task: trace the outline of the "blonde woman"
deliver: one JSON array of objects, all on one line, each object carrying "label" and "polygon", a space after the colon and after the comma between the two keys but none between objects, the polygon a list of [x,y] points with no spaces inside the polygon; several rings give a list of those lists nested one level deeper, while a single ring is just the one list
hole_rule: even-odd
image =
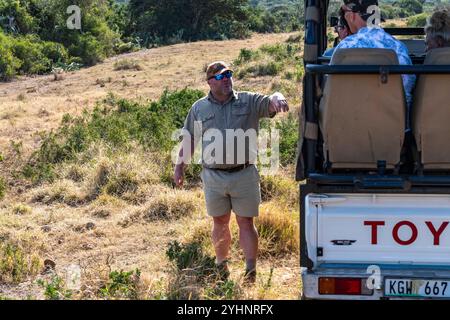
[{"label": "blonde woman", "polygon": [[427,19],[427,23],[425,27],[425,32],[426,36],[425,40],[426,46],[426,50],[428,51],[435,48],[448,47],[450,46],[450,13],[449,8],[442,8],[434,12],[431,17]]}]

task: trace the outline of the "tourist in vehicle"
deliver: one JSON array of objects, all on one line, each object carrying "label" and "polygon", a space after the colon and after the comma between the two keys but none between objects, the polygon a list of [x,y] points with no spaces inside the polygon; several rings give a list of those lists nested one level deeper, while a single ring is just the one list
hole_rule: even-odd
[{"label": "tourist in vehicle", "polygon": [[[342,40],[335,50],[349,48],[378,48],[393,49],[397,54],[400,65],[411,65],[412,63],[406,46],[402,43],[383,30],[377,23],[373,23],[373,6],[378,6],[378,0],[344,0],[344,4],[341,8],[345,13],[345,18],[353,34]],[[403,82],[408,109],[410,109],[412,102],[412,91],[415,84],[415,75],[402,75]],[[367,20],[372,17],[369,26]],[[333,63],[333,59],[331,59],[331,64]],[[377,20],[379,24],[380,19]]]},{"label": "tourist in vehicle", "polygon": [[426,51],[437,48],[446,47],[450,47],[450,15],[449,8],[442,8],[437,10],[427,19],[427,23],[424,29],[426,37],[425,39],[426,47]]},{"label": "tourist in vehicle", "polygon": [[[339,41],[343,40],[343,39],[352,34],[346,21],[344,17],[345,13],[342,9],[340,9],[339,14],[339,18],[338,23],[334,28],[334,30],[338,36]],[[333,47],[328,49],[324,52],[323,56],[327,57],[331,57],[333,54],[336,47]]]}]

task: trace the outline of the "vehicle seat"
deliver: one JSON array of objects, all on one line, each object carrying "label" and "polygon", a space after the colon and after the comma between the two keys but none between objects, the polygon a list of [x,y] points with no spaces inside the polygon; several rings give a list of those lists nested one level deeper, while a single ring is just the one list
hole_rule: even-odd
[{"label": "vehicle seat", "polygon": [[[377,169],[379,161],[384,161],[387,169],[398,168],[400,161],[400,155],[404,137],[406,105],[401,75],[388,75],[387,82],[383,83],[380,74],[367,75],[361,74],[340,75],[336,74],[327,76],[320,105],[319,124],[323,135],[324,143],[325,166],[329,169],[339,168],[354,169]],[[330,64],[339,65],[398,65],[398,59],[396,53],[389,49],[382,49],[357,48],[353,49],[340,49],[335,51]]]},{"label": "vehicle seat", "polygon": [[[418,77],[414,94],[414,99],[412,115],[413,130],[421,162],[424,170],[429,169],[445,169],[450,170],[450,145],[449,141],[450,133],[450,94],[449,89],[450,75],[446,74],[423,74]],[[425,58],[424,65],[450,65],[450,48],[440,48],[431,50]]]}]

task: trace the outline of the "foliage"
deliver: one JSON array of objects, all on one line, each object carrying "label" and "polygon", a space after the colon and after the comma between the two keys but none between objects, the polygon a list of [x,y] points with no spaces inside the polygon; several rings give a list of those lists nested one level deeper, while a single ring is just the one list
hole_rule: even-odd
[{"label": "foliage", "polygon": [[0,199],[3,199],[6,193],[7,187],[6,182],[1,176],[0,179]]},{"label": "foliage", "polygon": [[210,256],[204,254],[202,246],[200,243],[194,242],[185,244],[181,244],[177,241],[169,242],[168,249],[166,250],[166,254],[170,261],[173,262],[177,269],[178,270],[191,269],[195,269],[198,274],[203,275],[207,274],[214,266],[214,258]]},{"label": "foliage", "polygon": [[57,275],[53,275],[50,282],[40,279],[36,282],[42,287],[46,289],[45,290],[44,294],[47,300],[61,300],[70,299],[72,296],[72,291],[65,288],[65,285],[63,279]]},{"label": "foliage", "polygon": [[[303,4],[297,1],[261,2],[242,0],[150,0],[146,1],[138,0],[123,1],[105,0],[0,0],[0,68],[1,80],[9,80],[17,74],[38,74],[50,72],[53,64],[77,62],[87,66],[95,64],[114,54],[138,50],[143,46],[153,46],[205,39],[213,39],[246,38],[253,32],[287,32],[299,29],[303,24]],[[73,13],[67,13],[67,8],[72,5],[77,5],[81,11],[81,30],[70,29],[67,24],[73,17]]]},{"label": "foliage", "polygon": [[34,275],[39,271],[40,265],[40,261],[39,257],[24,250],[19,244],[7,242],[3,242],[0,246],[0,283],[19,283],[26,279],[27,276]]},{"label": "foliage", "polygon": [[296,68],[294,73],[290,76],[300,82],[302,66],[298,53],[300,50],[299,45],[294,43],[279,43],[272,45],[264,45],[260,48],[256,50],[241,49],[239,57],[232,63],[237,66],[236,71],[236,77],[240,79],[249,76],[253,77],[264,76],[273,76],[278,74],[285,69],[293,66]]},{"label": "foliage", "polygon": [[124,60],[120,60],[114,63],[114,70],[118,71],[119,70],[135,70],[139,71],[143,69],[142,68],[138,61],[130,59],[122,59]]},{"label": "foliage", "polygon": [[117,99],[111,95],[102,105],[98,105],[90,114],[86,110],[81,117],[64,116],[61,126],[58,130],[51,132],[44,136],[40,149],[33,154],[23,171],[24,175],[36,182],[47,180],[51,181],[54,177],[54,165],[66,161],[75,159],[78,154],[86,150],[92,143],[102,141],[114,148],[125,147],[136,141],[148,150],[160,152],[167,152],[175,145],[176,141],[171,141],[168,135],[175,130],[181,128],[188,111],[194,102],[204,95],[201,91],[187,89],[171,92],[166,90],[158,101],[152,102],[148,105],[142,105],[123,99]]},{"label": "foliage", "polygon": [[394,6],[405,9],[408,14],[410,15],[422,13],[423,9],[423,5],[421,1],[417,0],[401,0],[394,2]]},{"label": "foliage", "polygon": [[223,30],[225,37],[235,36],[239,29],[235,27],[248,19],[247,15],[243,8],[247,1],[245,0],[219,0],[215,1],[201,0],[150,0],[146,1],[136,0],[130,0],[130,9],[133,32],[142,38],[147,46],[154,38],[160,38],[164,42],[179,33],[182,40],[195,40],[207,38],[220,38],[220,34]]},{"label": "foliage", "polygon": [[304,22],[304,4],[299,1],[288,1],[266,2],[260,1],[259,3],[255,3],[255,1],[250,1],[251,7],[249,8],[250,14],[250,29],[254,31],[262,33],[285,32],[292,32],[300,29]]},{"label": "foliage", "polygon": [[126,298],[131,299],[138,299],[138,285],[140,278],[141,273],[139,269],[133,271],[125,272],[123,270],[117,271],[112,271],[109,275],[109,279],[105,286],[99,290],[102,297],[109,298],[117,298],[122,299]]},{"label": "foliage", "polygon": [[[7,80],[17,74],[32,74],[50,72],[52,68],[52,64],[59,63],[81,62],[86,65],[92,65],[115,53],[116,49],[120,47],[121,42],[120,37],[121,32],[114,31],[110,28],[120,29],[123,25],[119,23],[124,16],[122,7],[118,8],[113,1],[87,0],[82,1],[60,0],[0,0],[0,71],[3,80]],[[80,7],[82,15],[82,30],[72,30],[67,27],[67,21],[69,17],[65,10],[70,6],[75,4]]]},{"label": "foliage", "polygon": [[426,24],[427,19],[428,15],[426,13],[422,13],[417,15],[412,16],[407,19],[407,26],[412,27],[424,27]]},{"label": "foliage", "polygon": [[279,147],[280,155],[280,161],[282,165],[286,165],[294,162],[297,148],[298,134],[298,119],[290,112],[287,117],[276,123],[276,127],[280,132],[280,143]]}]

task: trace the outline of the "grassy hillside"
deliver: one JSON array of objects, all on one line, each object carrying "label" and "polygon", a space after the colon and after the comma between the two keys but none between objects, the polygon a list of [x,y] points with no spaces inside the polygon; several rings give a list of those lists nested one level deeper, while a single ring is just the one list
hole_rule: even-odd
[{"label": "grassy hillside", "polygon": [[[301,77],[299,38],[291,34],[255,35],[248,40],[210,41],[176,45],[132,53],[108,59],[104,63],[81,70],[31,78],[25,77],[0,85],[0,194],[3,198],[0,203],[0,298],[77,299],[298,299],[300,290],[298,251],[299,246],[297,185],[292,179],[292,152],[297,133],[295,115],[298,109]],[[171,172],[169,131],[179,125],[191,103],[207,92],[204,76],[205,65],[216,58],[232,62],[236,73],[235,89],[270,93],[277,90],[287,94],[293,114],[277,118],[274,123],[285,138],[281,142],[283,168],[278,175],[263,177],[261,181],[263,202],[257,226],[261,239],[258,283],[253,287],[243,286],[242,279],[244,266],[242,252],[238,249],[236,224],[231,225],[234,238],[231,260],[231,279],[223,283],[210,268],[214,255],[209,236],[211,221],[206,215],[196,166],[189,168],[186,189],[173,189],[170,180]],[[74,265],[81,269],[81,288],[72,290],[67,282],[67,269]]]}]

